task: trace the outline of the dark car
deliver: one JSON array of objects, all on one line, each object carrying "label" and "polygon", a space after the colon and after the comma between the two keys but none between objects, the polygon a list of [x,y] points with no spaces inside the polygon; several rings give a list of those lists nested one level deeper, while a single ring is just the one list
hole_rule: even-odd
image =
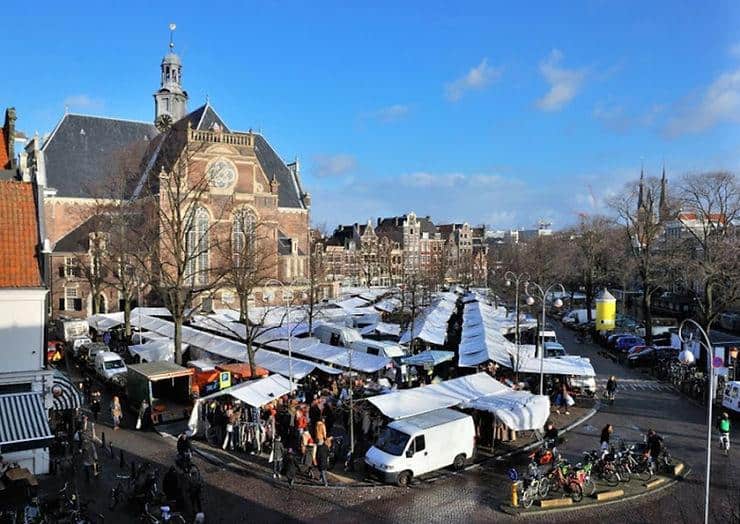
[{"label": "dark car", "polygon": [[652,366],[661,360],[677,358],[681,349],[668,346],[637,346],[631,349],[626,360],[629,367]]},{"label": "dark car", "polygon": [[632,347],[645,345],[645,340],[641,337],[633,335],[624,335],[626,336],[619,337],[614,341],[613,350],[619,353],[627,353]]}]

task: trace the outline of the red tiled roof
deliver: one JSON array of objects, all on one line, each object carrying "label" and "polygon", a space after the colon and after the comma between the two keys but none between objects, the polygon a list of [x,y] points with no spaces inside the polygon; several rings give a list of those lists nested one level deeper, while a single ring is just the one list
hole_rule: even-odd
[{"label": "red tiled roof", "polygon": [[38,242],[38,228],[36,202],[32,184],[18,181],[6,180],[0,182],[0,288],[42,287],[37,250]]},{"label": "red tiled roof", "polygon": [[0,169],[6,169],[9,163],[8,146],[6,143],[4,130],[0,128]]}]

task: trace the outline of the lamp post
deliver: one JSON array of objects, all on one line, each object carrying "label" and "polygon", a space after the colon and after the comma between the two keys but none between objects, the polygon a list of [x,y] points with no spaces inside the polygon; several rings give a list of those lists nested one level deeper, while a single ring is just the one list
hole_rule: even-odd
[{"label": "lamp post", "polygon": [[[544,395],[544,356],[545,352],[544,343],[544,334],[546,322],[546,297],[554,287],[559,287],[563,294],[565,294],[565,289],[563,285],[559,283],[553,283],[544,290],[538,283],[526,281],[525,284],[525,292],[528,296],[526,301],[529,306],[534,305],[535,299],[529,292],[529,286],[532,285],[537,291],[542,304],[542,323],[538,335],[540,350],[540,377],[539,394]],[[555,308],[560,308],[563,304],[562,300],[559,298],[554,301]]]},{"label": "lamp post", "polygon": [[[712,369],[712,361],[714,357],[713,347],[705,330],[695,321],[691,319],[684,319],[679,327],[678,335],[682,343],[685,344],[693,339],[693,333],[685,340],[683,333],[684,327],[688,324],[692,324],[695,329],[702,335],[703,341],[699,341],[700,346],[704,346],[707,352],[707,365],[709,377],[709,388],[707,412],[707,432],[706,455],[705,490],[704,524],[708,524],[709,520],[710,477],[711,463],[712,433],[712,420],[713,396],[714,381]],[[686,364],[693,360],[693,354],[690,358],[686,354],[687,350],[682,352],[682,359]]]},{"label": "lamp post", "polygon": [[511,288],[512,282],[515,284],[515,303],[516,325],[515,339],[516,349],[515,380],[518,384],[519,380],[520,342],[520,323],[519,300],[519,290],[520,282],[524,282],[528,281],[529,277],[528,273],[524,272],[518,274],[511,271],[507,271],[504,275],[506,286]]}]

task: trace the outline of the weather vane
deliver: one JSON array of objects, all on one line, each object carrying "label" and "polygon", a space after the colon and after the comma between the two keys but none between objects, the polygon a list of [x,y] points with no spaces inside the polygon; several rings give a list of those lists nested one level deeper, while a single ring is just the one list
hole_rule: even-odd
[{"label": "weather vane", "polygon": [[170,40],[169,44],[170,50],[173,50],[174,46],[173,37],[174,32],[176,28],[176,24],[175,23],[171,23],[169,24],[170,36]]}]

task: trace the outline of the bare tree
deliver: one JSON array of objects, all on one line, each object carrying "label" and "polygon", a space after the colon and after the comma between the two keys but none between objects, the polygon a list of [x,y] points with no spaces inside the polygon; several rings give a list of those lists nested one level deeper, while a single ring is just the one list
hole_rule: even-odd
[{"label": "bare tree", "polygon": [[737,235],[735,223],[740,215],[740,191],[734,173],[724,172],[688,174],[682,178],[678,190],[682,212],[676,215],[682,227],[673,230],[677,232],[675,241],[680,244],[681,262],[686,290],[696,298],[698,319],[708,333],[722,311],[734,304],[740,297],[740,240]]},{"label": "bare tree", "polygon": [[323,223],[315,227],[310,233],[309,244],[309,252],[308,269],[306,281],[306,300],[304,306],[305,315],[308,326],[309,333],[313,333],[313,327],[314,321],[320,312],[320,302],[323,298],[323,290],[326,283],[326,263],[324,257],[323,243],[326,236],[326,227]]},{"label": "bare tree", "polygon": [[208,299],[224,274],[217,270],[221,267],[211,256],[217,256],[220,239],[218,228],[230,197],[210,194],[211,182],[202,163],[194,158],[204,149],[203,143],[193,140],[190,128],[179,124],[166,131],[156,166],[146,176],[139,198],[145,199],[149,205],[145,206],[148,212],[139,235],[144,245],[150,247],[144,255],[138,254],[139,267],[146,272],[149,281],[172,315],[174,326],[175,361],[182,364],[182,327],[202,300]]},{"label": "bare tree", "polygon": [[637,283],[641,287],[642,297],[641,307],[647,342],[652,344],[652,317],[651,306],[653,294],[660,289],[666,279],[667,265],[663,263],[669,255],[665,250],[665,244],[663,234],[665,226],[674,216],[674,207],[665,193],[660,180],[656,178],[645,179],[641,177],[640,181],[629,183],[622,192],[610,200],[609,205],[615,212],[627,241],[631,261],[635,270]]},{"label": "bare tree", "polygon": [[277,262],[277,254],[273,238],[274,228],[258,220],[255,214],[249,208],[240,208],[234,214],[231,234],[219,243],[221,284],[226,288],[233,290],[237,298],[239,310],[239,323],[244,325],[244,330],[232,331],[245,343],[251,374],[255,376],[257,369],[254,356],[254,340],[262,329],[263,322],[253,322],[250,318],[250,303],[254,298],[254,291],[263,285],[271,275]]}]

